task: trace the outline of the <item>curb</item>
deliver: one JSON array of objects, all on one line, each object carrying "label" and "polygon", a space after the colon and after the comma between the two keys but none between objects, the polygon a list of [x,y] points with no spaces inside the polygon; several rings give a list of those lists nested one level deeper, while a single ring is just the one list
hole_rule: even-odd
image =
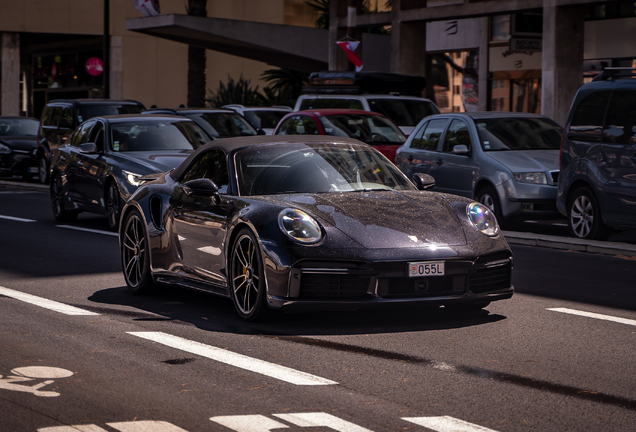
[{"label": "curb", "polygon": [[36,183],[26,183],[18,182],[14,181],[0,180],[0,185],[5,186],[10,186],[17,189],[24,190],[43,191],[48,193],[50,187],[47,185]]},{"label": "curb", "polygon": [[555,236],[523,232],[502,231],[509,244],[514,244],[574,251],[617,256],[625,256],[632,257],[636,256],[636,245],[628,243],[600,241],[594,240],[584,240],[576,238]]}]

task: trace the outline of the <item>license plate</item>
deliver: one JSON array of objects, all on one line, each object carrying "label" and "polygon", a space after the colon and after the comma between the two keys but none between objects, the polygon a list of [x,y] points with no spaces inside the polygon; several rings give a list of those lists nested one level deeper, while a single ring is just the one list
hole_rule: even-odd
[{"label": "license plate", "polygon": [[444,276],[445,272],[445,261],[439,261],[437,262],[413,262],[408,264],[409,268],[409,277],[415,277],[438,276]]}]

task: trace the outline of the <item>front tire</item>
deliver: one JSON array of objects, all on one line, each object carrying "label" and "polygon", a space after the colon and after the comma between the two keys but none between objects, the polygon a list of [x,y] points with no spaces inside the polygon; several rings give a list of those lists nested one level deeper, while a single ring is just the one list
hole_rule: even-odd
[{"label": "front tire", "polygon": [[494,215],[499,225],[502,229],[507,226],[507,221],[504,217],[501,208],[501,206],[498,195],[495,189],[491,186],[485,186],[479,190],[475,199],[482,204],[489,208]]},{"label": "front tire", "polygon": [[51,201],[53,213],[56,220],[60,222],[71,222],[76,220],[79,212],[66,210],[64,204],[64,195],[62,179],[58,174],[53,180],[50,189]]},{"label": "front tire", "polygon": [[49,184],[49,164],[48,160],[45,155],[42,154],[38,156],[38,168],[39,182],[42,184]]},{"label": "front tire", "polygon": [[109,182],[106,190],[105,199],[107,219],[109,227],[111,231],[117,231],[119,226],[121,211],[121,201],[119,192],[117,186],[114,181]]},{"label": "front tire", "polygon": [[134,209],[127,216],[124,222],[124,227],[122,231],[121,250],[122,266],[126,283],[130,291],[136,294],[145,294],[151,292],[155,286],[152,276],[150,266],[150,252],[145,223],[144,220],[138,210]]},{"label": "front tire", "polygon": [[569,201],[568,210],[568,225],[570,233],[573,237],[584,239],[605,240],[608,238],[611,232],[611,228],[604,224],[602,220],[600,208],[595,196],[591,190],[585,187],[576,190]]},{"label": "front tire", "polygon": [[233,302],[238,313],[241,318],[248,321],[256,321],[263,318],[267,311],[266,296],[266,287],[262,256],[255,235],[248,229],[244,228],[239,233],[232,247],[229,262],[229,286]]}]

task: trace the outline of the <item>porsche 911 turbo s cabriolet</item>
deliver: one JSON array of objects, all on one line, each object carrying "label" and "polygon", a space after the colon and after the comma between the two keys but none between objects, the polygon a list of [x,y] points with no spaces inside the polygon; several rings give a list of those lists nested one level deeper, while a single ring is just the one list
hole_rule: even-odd
[{"label": "porsche 911 turbo s cabriolet", "polygon": [[224,139],[208,143],[192,153],[180,166],[166,173],[153,175],[133,194],[122,211],[119,233],[123,273],[128,287],[133,293],[145,293],[162,284],[194,288],[231,298],[241,318],[248,320],[260,319],[268,310],[296,311],[311,310],[345,310],[385,306],[430,305],[473,309],[485,307],[492,301],[511,298],[513,257],[492,213],[485,206],[467,198],[423,190],[434,185],[433,177],[417,173],[411,181],[374,148],[348,138],[295,136],[262,136]]}]

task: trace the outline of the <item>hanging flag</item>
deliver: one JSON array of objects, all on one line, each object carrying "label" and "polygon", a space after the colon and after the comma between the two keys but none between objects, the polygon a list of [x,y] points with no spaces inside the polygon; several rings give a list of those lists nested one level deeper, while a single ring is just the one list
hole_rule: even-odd
[{"label": "hanging flag", "polygon": [[344,51],[349,61],[354,64],[356,68],[356,72],[362,71],[363,64],[355,52],[360,42],[358,41],[338,41],[337,43]]},{"label": "hanging flag", "polygon": [[133,0],[133,4],[136,9],[141,12],[147,17],[156,16],[160,16],[160,11],[159,0]]}]

